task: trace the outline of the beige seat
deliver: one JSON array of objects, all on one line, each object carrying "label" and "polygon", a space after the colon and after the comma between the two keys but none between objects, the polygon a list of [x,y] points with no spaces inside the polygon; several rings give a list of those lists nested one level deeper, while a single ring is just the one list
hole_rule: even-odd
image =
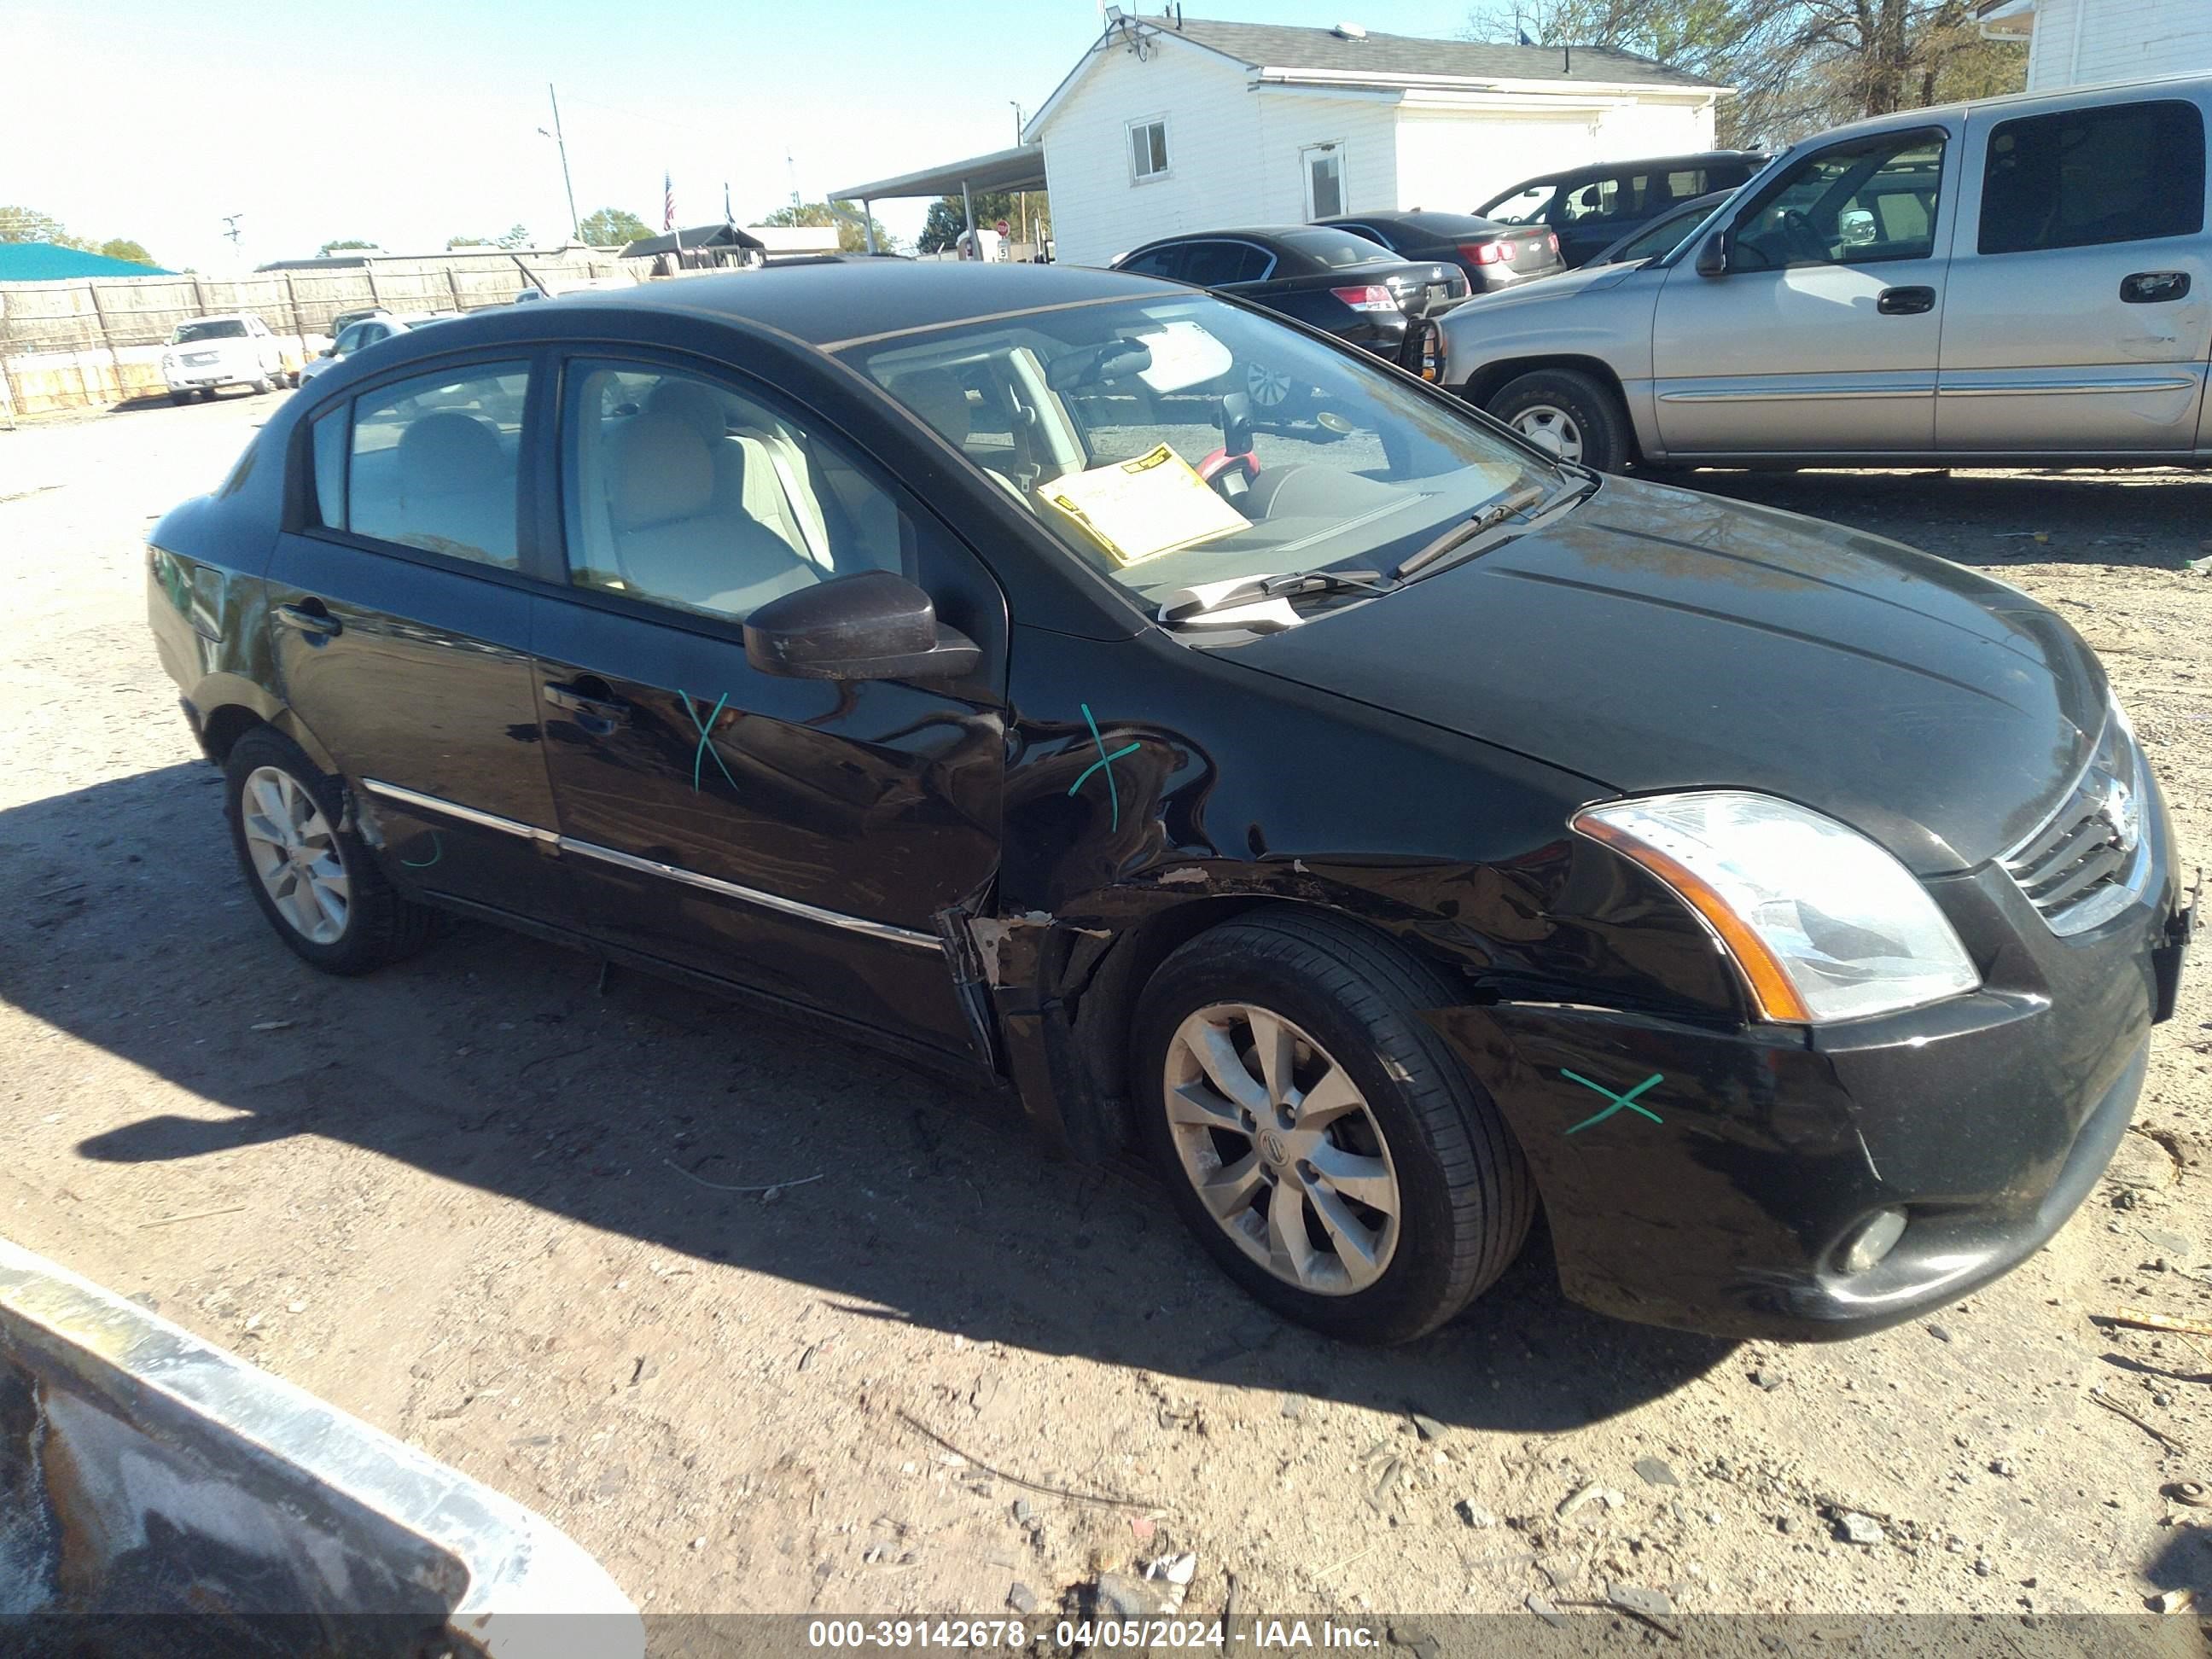
[{"label": "beige seat", "polygon": [[609,517],[616,570],[629,590],[701,609],[740,617],[767,600],[822,580],[820,571],[799,551],[796,528],[780,507],[767,524],[747,510],[748,501],[781,495],[764,459],[748,462],[745,445],[729,446],[738,462],[732,469],[693,422],[664,409],[641,413],[612,432],[606,458]]},{"label": "beige seat", "polygon": [[451,410],[428,414],[406,426],[393,453],[387,490],[358,490],[352,507],[351,525],[356,533],[512,568],[517,563],[515,475],[494,428],[470,416]]}]

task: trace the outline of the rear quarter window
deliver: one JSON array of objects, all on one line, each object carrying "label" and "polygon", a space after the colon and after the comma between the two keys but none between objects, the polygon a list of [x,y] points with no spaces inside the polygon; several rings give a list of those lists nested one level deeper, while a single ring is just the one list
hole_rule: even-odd
[{"label": "rear quarter window", "polygon": [[1999,123],[1990,131],[1977,248],[1984,256],[2196,234],[2203,228],[2206,157],[2205,132],[2201,112],[2191,102],[2165,100],[2078,109]]}]

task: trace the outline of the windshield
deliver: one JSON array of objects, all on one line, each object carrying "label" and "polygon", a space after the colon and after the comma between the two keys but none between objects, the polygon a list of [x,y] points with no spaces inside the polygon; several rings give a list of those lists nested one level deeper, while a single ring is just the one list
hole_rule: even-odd
[{"label": "windshield", "polygon": [[962,323],[856,345],[842,353],[1021,502],[1073,553],[1155,607],[1188,586],[1340,565],[1389,568],[1454,524],[1513,491],[1559,482],[1552,468],[1387,371],[1207,295],[1164,293],[1160,298],[1103,303]]},{"label": "windshield", "polygon": [[1347,268],[1394,258],[1390,252],[1370,239],[1345,231],[1317,227],[1279,233],[1276,239],[1296,252],[1332,269]]},{"label": "windshield", "polygon": [[1528,185],[1515,193],[1499,198],[1477,210],[1477,215],[1499,223],[1516,225],[1532,222],[1542,217],[1545,210],[1556,193],[1557,186],[1549,181]]},{"label": "windshield", "polygon": [[171,338],[170,344],[179,344],[205,340],[244,337],[247,331],[243,322],[234,318],[188,322],[178,325]]}]

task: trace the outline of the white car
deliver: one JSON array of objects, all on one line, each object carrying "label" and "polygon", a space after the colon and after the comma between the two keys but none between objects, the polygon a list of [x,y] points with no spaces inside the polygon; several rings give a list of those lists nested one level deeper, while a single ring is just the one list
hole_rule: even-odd
[{"label": "white car", "polygon": [[433,323],[447,319],[457,313],[401,315],[381,313],[352,321],[340,328],[331,346],[306,363],[293,382],[298,386],[356,352],[394,336]]},{"label": "white car", "polygon": [[170,337],[161,361],[162,374],[173,401],[180,404],[196,394],[209,399],[223,386],[243,384],[261,394],[296,378],[287,370],[280,343],[260,318],[248,313],[193,319],[178,325]]}]

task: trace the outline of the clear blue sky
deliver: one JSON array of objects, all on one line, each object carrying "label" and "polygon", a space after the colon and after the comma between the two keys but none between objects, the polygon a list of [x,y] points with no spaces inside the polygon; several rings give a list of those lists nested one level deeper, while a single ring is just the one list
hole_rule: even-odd
[{"label": "clear blue sky", "polygon": [[[672,177],[681,220],[719,220],[725,179],[740,223],[802,196],[1006,146],[1014,140],[1013,100],[1031,112],[1049,94],[1101,27],[1097,0],[975,0],[929,6],[885,0],[683,0],[628,4],[566,0],[481,7],[396,0],[372,6],[323,0],[233,0],[207,9],[151,0],[12,0],[7,9],[9,145],[0,198],[52,212],[78,235],[136,238],[162,264],[216,273],[234,268],[221,216],[240,213],[245,264],[312,253],[323,240],[358,236],[399,252],[440,248],[451,234],[496,234],[518,221],[550,242],[566,234],[567,215],[547,105],[546,82],[557,84],[579,211],[617,204],[659,226],[664,167]],[[1468,0],[1200,0],[1186,15],[1322,26],[1348,19],[1380,32],[1449,38],[1465,29]],[[911,236],[927,205],[880,206],[892,231]]]}]

